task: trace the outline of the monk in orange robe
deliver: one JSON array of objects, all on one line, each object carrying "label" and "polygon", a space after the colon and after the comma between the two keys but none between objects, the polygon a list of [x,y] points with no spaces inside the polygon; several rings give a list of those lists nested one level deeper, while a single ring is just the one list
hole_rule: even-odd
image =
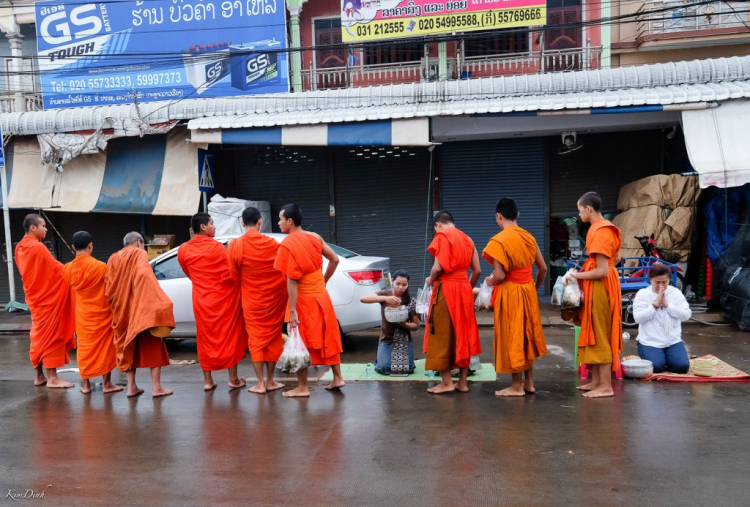
[{"label": "monk in orange robe", "polygon": [[73,236],[72,241],[76,254],[75,259],[64,266],[62,275],[64,280],[74,289],[76,303],[76,313],[77,361],[83,384],[81,392],[88,395],[92,391],[90,378],[103,376],[103,393],[122,392],[123,387],[111,383],[111,372],[116,366],[116,355],[112,325],[112,312],[104,291],[105,286],[104,281],[107,270],[106,264],[92,257],[93,247],[91,235],[85,231],[78,231]]},{"label": "monk in orange robe", "polygon": [[[424,349],[426,356],[425,369],[439,371],[443,381],[427,391],[431,393],[438,394],[455,391],[468,392],[467,376],[471,357],[481,353],[479,334],[474,307],[473,287],[481,275],[478,253],[472,240],[455,226],[452,215],[444,210],[435,214],[434,223],[436,234],[428,249],[435,259],[430,275],[425,282],[434,287],[425,330]],[[459,381],[457,385],[452,382],[451,370],[456,367],[460,368]],[[470,280],[468,274],[469,267],[472,272]]]},{"label": "monk in orange robe", "polygon": [[583,305],[580,311],[581,328],[578,341],[578,352],[580,362],[588,365],[592,372],[592,382],[578,387],[587,398],[609,397],[614,395],[611,382],[611,374],[619,368],[619,356],[623,348],[622,333],[622,299],[619,275],[615,267],[620,261],[621,234],[618,228],[603,217],[600,211],[602,205],[600,196],[595,192],[588,192],[581,197],[578,202],[579,215],[582,221],[591,224],[586,239],[586,248],[589,255],[580,272],[570,274],[578,279],[583,295]]},{"label": "monk in orange robe", "polygon": [[199,362],[204,373],[204,391],[211,391],[217,386],[212,377],[212,372],[227,369],[229,374],[228,386],[232,389],[244,387],[247,383],[237,375],[238,363],[244,358],[247,347],[247,342],[238,274],[230,270],[230,265],[227,250],[223,245],[214,239],[215,229],[213,220],[208,213],[198,213],[192,217],[191,225],[195,234],[193,238],[178,248],[178,261],[183,270],[192,283],[192,301],[197,331],[197,349]]},{"label": "monk in orange robe", "polygon": [[[496,373],[513,375],[511,387],[495,392],[495,396],[522,396],[535,393],[533,378],[533,361],[547,352],[536,290],[544,283],[547,270],[543,257],[534,237],[527,231],[519,227],[517,221],[519,214],[515,200],[504,198],[498,202],[495,209],[497,222],[502,230],[491,239],[483,251],[482,257],[494,267],[494,272],[485,280],[488,285],[493,286],[494,332],[494,352]],[[536,285],[533,280],[532,265],[537,267]]]},{"label": "monk in orange robe", "polygon": [[[282,327],[288,303],[287,282],[285,275],[273,267],[279,248],[279,242],[260,233],[262,223],[261,212],[253,207],[247,207],[242,214],[242,223],[247,233],[230,243],[228,249],[231,267],[241,278],[242,307],[248,339],[248,345],[258,381],[257,385],[250,387],[247,391],[261,394],[283,388],[284,384],[276,382],[274,378],[275,365],[283,350]],[[266,376],[264,377],[264,364],[266,368]]]},{"label": "monk in orange robe", "polygon": [[169,356],[164,339],[176,326],[173,314],[173,303],[160,287],[149,263],[142,236],[136,232],[129,232],[124,238],[124,248],[111,256],[108,261],[105,282],[105,294],[111,306],[113,317],[114,340],[119,370],[126,372],[129,397],[137,396],[145,392],[138,388],[135,380],[137,368],[150,368],[152,381],[152,397],[170,396],[174,391],[161,387],[161,368],[170,364]]},{"label": "monk in orange robe", "polygon": [[[25,235],[16,247],[14,257],[22,278],[26,301],[31,312],[32,324],[30,332],[30,359],[35,372],[35,386],[45,385],[50,388],[71,388],[75,384],[59,379],[56,369],[70,363],[68,351],[76,348],[75,339],[75,316],[74,297],[71,289],[62,279],[62,264],[54,258],[42,241],[46,235],[47,230],[45,220],[39,214],[30,214],[25,217],[23,224]],[[43,368],[47,370],[46,378]]]},{"label": "monk in orange robe", "polygon": [[[305,231],[301,228],[302,216],[300,208],[293,203],[283,207],[279,214],[279,229],[288,235],[281,243],[274,266],[286,276],[289,301],[289,328],[298,327],[301,336],[310,354],[312,365],[330,365],[333,373],[333,381],[325,388],[329,390],[340,389],[345,385],[340,368],[340,353],[343,351],[340,330],[331,299],[326,289],[326,283],[334,273],[339,261],[338,257],[319,235]],[[282,394],[286,397],[309,397],[308,376],[307,369],[297,372],[298,386]],[[325,274],[322,273],[322,260],[323,256],[329,261]]]}]

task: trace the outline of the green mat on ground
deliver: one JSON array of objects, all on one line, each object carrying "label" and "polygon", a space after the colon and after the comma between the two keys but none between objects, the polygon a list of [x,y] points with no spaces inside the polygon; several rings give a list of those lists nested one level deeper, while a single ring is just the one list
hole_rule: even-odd
[{"label": "green mat on ground", "polygon": [[[366,364],[353,364],[341,363],[342,375],[345,381],[364,381],[368,382],[387,381],[421,381],[425,382],[432,381],[439,381],[441,376],[437,373],[434,379],[430,379],[425,371],[425,359],[420,359],[415,361],[416,368],[414,372],[408,376],[398,376],[382,375],[374,371],[371,379],[366,379]],[[496,381],[496,376],[493,365],[488,363],[482,363],[482,369],[477,371],[474,375],[469,377],[469,381],[487,381],[492,382]],[[332,370],[329,370],[317,380],[326,381],[331,381],[333,378]]]}]

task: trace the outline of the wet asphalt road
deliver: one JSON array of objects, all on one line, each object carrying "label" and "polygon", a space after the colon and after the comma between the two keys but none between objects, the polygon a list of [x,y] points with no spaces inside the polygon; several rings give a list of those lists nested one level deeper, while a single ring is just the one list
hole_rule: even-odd
[{"label": "wet asphalt road", "polygon": [[[546,328],[550,354],[536,363],[537,395],[520,399],[496,399],[493,391],[508,384],[507,377],[496,383],[473,383],[470,394],[427,395],[424,382],[349,383],[341,393],[329,393],[316,385],[310,399],[285,400],[278,392],[264,396],[225,389],[226,374],[218,373],[219,390],[203,393],[199,365],[171,366],[164,371],[162,384],[175,390],[174,396],[155,400],[147,395],[129,400],[123,393],[104,396],[99,389],[91,395],[33,387],[28,355],[28,335],[0,335],[0,503],[15,504],[6,493],[47,490],[43,501],[50,505],[406,505],[423,506],[496,505],[748,505],[750,501],[748,474],[750,440],[750,384],[673,384],[633,381],[616,382],[614,399],[586,400],[576,393],[571,330]],[[689,326],[685,338],[693,354],[711,353],[744,370],[750,372],[749,335],[732,329]],[[346,338],[344,362],[373,361],[377,335],[367,332]],[[171,343],[169,352],[174,360],[195,358],[194,342]],[[491,329],[482,329],[485,362],[491,359]],[[140,386],[149,389],[148,372],[139,370]],[[242,376],[250,376],[251,364],[246,360],[239,366]],[[635,341],[626,342],[626,353],[634,353]]]}]

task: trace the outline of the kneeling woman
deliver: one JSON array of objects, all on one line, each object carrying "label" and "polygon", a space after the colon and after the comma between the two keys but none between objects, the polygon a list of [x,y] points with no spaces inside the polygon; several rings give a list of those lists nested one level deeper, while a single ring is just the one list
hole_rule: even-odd
[{"label": "kneeling woman", "polygon": [[670,269],[662,263],[654,263],[649,274],[652,287],[641,289],[636,295],[633,306],[635,321],[639,324],[638,341],[638,352],[640,357],[653,363],[654,373],[660,373],[666,370],[675,373],[687,373],[690,366],[688,355],[681,337],[681,322],[688,320],[692,314],[689,305],[680,290],[670,285]]},{"label": "kneeling woman", "polygon": [[[375,370],[379,373],[387,375],[407,375],[415,370],[414,355],[414,349],[411,332],[417,330],[419,321],[416,311],[416,300],[411,297],[408,290],[409,284],[409,274],[404,270],[397,270],[393,275],[393,290],[386,290],[361,297],[361,303],[381,303],[381,334],[377,354]],[[389,322],[386,317],[386,311],[390,312],[399,307],[405,308],[405,321],[398,323]]]}]

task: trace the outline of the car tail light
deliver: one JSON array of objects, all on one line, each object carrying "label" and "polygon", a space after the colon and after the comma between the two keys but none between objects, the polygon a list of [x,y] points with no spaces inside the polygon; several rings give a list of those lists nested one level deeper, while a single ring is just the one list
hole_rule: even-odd
[{"label": "car tail light", "polygon": [[361,285],[374,285],[381,281],[383,277],[383,272],[380,270],[361,270],[359,271],[346,271],[346,275],[353,280],[356,284]]}]

